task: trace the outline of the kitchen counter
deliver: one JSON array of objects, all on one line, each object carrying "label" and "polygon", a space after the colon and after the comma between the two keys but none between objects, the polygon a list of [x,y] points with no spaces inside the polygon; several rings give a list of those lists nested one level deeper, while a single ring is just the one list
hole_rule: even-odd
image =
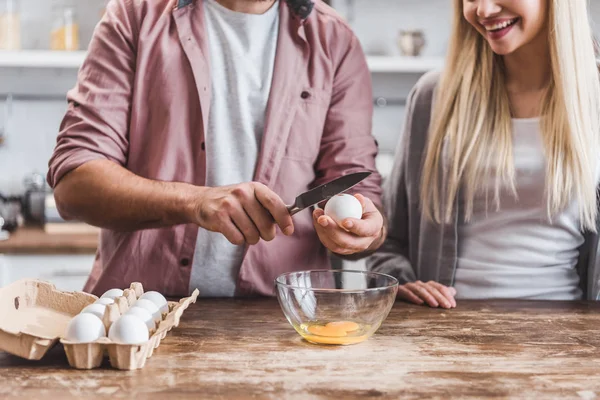
[{"label": "kitchen counter", "polygon": [[62,348],[57,347],[40,362],[29,362],[0,352],[0,398],[54,399],[146,398],[155,399],[205,398],[236,399],[248,398],[335,399],[376,398],[405,399],[430,397],[447,398],[454,396],[477,398],[494,397],[557,398],[593,399],[600,393],[600,303],[562,303],[515,301],[460,301],[457,309],[449,311],[397,303],[384,324],[373,338],[361,344],[344,347],[322,347],[303,342],[284,318],[275,300],[200,300],[183,314],[181,325],[170,333],[141,371],[116,371],[108,368],[88,371],[69,370]]},{"label": "kitchen counter", "polygon": [[42,227],[24,227],[17,230],[12,234],[8,240],[0,241],[0,254],[26,254],[30,255],[35,254],[94,254],[98,246],[99,235],[95,233],[71,234],[49,234],[44,231]]}]

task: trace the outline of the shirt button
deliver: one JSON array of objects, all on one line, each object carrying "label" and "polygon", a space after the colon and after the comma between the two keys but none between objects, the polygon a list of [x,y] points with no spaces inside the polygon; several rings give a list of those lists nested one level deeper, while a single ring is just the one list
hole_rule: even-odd
[{"label": "shirt button", "polygon": [[204,152],[206,148],[205,143],[206,142],[202,142],[201,144],[201,148]]},{"label": "shirt button", "polygon": [[310,97],[310,93],[307,91],[303,91],[301,94],[301,98],[304,99],[306,99]]},{"label": "shirt button", "polygon": [[180,265],[184,267],[188,266],[190,262],[191,261],[187,258],[184,258],[180,260]]}]

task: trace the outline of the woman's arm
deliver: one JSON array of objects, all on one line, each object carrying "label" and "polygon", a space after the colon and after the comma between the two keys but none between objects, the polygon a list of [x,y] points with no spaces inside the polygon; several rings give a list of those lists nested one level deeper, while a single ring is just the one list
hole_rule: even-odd
[{"label": "woman's arm", "polygon": [[413,120],[417,115],[422,116],[431,112],[418,112],[415,108],[419,94],[419,85],[418,83],[408,96],[404,128],[396,149],[394,166],[384,185],[383,202],[384,212],[388,219],[388,234],[384,243],[374,255],[367,262],[368,270],[388,274],[397,278],[401,285],[397,296],[404,300],[417,304],[426,304],[432,307],[452,308],[456,306],[455,296],[457,291],[453,288],[449,288],[437,282],[423,282],[419,281],[410,259],[409,249],[410,241],[419,239],[410,237],[409,221],[414,218],[420,218],[420,215],[410,215],[411,209],[408,198],[407,171],[409,155],[413,134]]},{"label": "woman's arm", "polygon": [[371,271],[388,274],[397,278],[403,284],[416,281],[416,275],[409,259],[409,208],[406,183],[406,171],[410,142],[412,121],[414,113],[415,88],[408,96],[404,127],[396,149],[395,160],[391,173],[386,179],[384,186],[382,201],[383,205],[383,210],[388,220],[388,234],[386,240],[376,253],[370,257],[367,263],[368,267]]}]

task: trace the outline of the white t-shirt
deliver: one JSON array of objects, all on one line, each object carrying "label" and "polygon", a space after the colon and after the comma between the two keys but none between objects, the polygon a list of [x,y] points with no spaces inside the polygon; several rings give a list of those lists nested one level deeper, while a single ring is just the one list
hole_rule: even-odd
[{"label": "white t-shirt", "polygon": [[[260,15],[235,12],[224,7],[215,0],[204,0],[205,22],[209,44],[212,91],[211,106],[205,138],[207,171],[206,186],[223,186],[252,181],[262,141],[266,109],[272,81],[279,26],[279,1],[265,13]],[[246,246],[233,246],[223,235],[200,228],[196,246],[190,282],[190,289],[199,288],[201,295],[213,297],[234,296],[237,278]]]},{"label": "white t-shirt", "polygon": [[581,231],[577,202],[573,202],[549,222],[547,215],[545,191],[546,159],[544,153],[539,118],[513,120],[513,140],[517,201],[507,188],[500,193],[500,210],[496,211],[493,199],[493,181],[490,179],[491,197],[487,211],[483,194],[475,197],[473,217],[469,223],[459,227],[459,254],[455,280],[457,298],[518,298],[546,300],[580,300],[583,294],[579,287],[580,280],[576,268],[579,254],[578,247],[585,241]]}]

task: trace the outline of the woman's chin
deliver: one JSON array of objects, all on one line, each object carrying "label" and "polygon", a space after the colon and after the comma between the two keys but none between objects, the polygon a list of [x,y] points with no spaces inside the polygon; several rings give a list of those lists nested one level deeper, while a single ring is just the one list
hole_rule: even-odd
[{"label": "woman's chin", "polygon": [[500,56],[506,56],[511,54],[515,52],[518,48],[519,47],[515,45],[510,43],[500,44],[502,43],[490,43],[491,50],[496,54]]}]

